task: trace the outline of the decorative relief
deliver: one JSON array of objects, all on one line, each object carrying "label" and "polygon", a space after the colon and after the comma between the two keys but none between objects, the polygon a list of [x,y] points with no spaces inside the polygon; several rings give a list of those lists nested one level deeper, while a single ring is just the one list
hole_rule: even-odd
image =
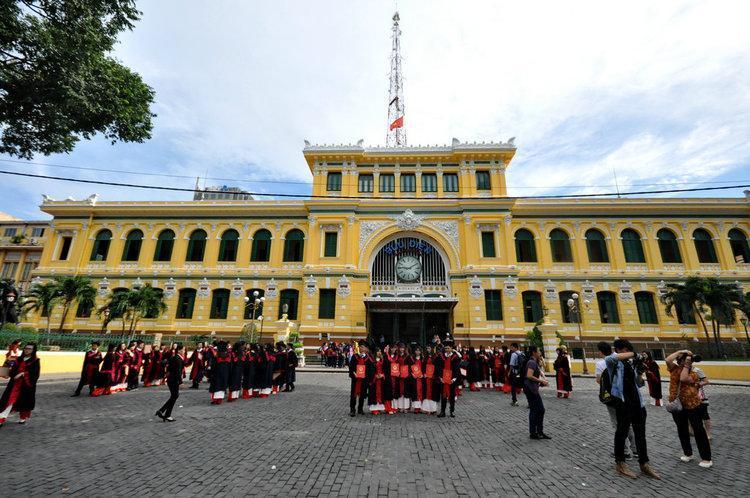
[{"label": "decorative relief", "polygon": [[362,221],[360,224],[360,231],[359,238],[360,248],[363,248],[372,235],[389,224],[389,221]]},{"label": "decorative relief", "polygon": [[459,246],[458,222],[454,220],[438,220],[436,221],[430,221],[429,224],[445,235],[448,240],[453,244],[455,249],[457,250]]},{"label": "decorative relief", "polygon": [[550,300],[554,300],[558,298],[558,294],[556,286],[549,278],[544,285],[544,298]]},{"label": "decorative relief", "polygon": [[98,292],[97,292],[99,297],[104,297],[108,294],[110,285],[108,280],[106,276],[99,282],[98,287]]},{"label": "decorative relief", "polygon": [[242,296],[243,296],[245,288],[245,287],[242,281],[238,278],[236,278],[232,283],[232,295],[234,298],[238,298]]},{"label": "decorative relief", "polygon": [[480,280],[476,274],[470,282],[469,293],[473,298],[480,298],[483,294],[483,290],[481,278]]},{"label": "decorative relief", "polygon": [[584,300],[592,301],[595,297],[594,288],[593,284],[588,280],[586,280],[581,287]]},{"label": "decorative relief", "polygon": [[518,292],[517,283],[518,279],[513,277],[509,275],[507,279],[504,281],[503,288],[503,292],[508,298],[513,299],[515,298]]},{"label": "decorative relief", "polygon": [[343,229],[341,224],[323,224],[321,225],[320,226],[320,230],[326,232],[339,232]]},{"label": "decorative relief", "polygon": [[633,299],[632,287],[633,286],[626,281],[624,279],[620,285],[619,292],[619,296],[621,300],[625,301],[629,301]]},{"label": "decorative relief", "polygon": [[308,297],[312,297],[316,293],[317,289],[317,282],[314,276],[310,275],[309,277],[305,279],[305,292]]},{"label": "decorative relief", "polygon": [[164,289],[164,297],[167,299],[171,299],[176,293],[176,282],[174,278],[170,277],[165,284]]},{"label": "decorative relief", "polygon": [[403,230],[413,230],[423,223],[424,217],[416,214],[410,209],[406,209],[401,215],[399,215],[392,218],[396,221],[396,225]]},{"label": "decorative relief", "polygon": [[202,298],[206,298],[209,296],[210,292],[210,285],[206,277],[204,277],[200,282],[198,286],[197,295]]},{"label": "decorative relief", "polygon": [[268,298],[273,298],[277,297],[278,293],[278,286],[274,278],[270,278],[272,279],[268,282],[264,295]]},{"label": "decorative relief", "polygon": [[342,275],[338,282],[337,289],[337,295],[343,298],[348,297],[351,293],[351,286],[349,280],[346,275]]}]

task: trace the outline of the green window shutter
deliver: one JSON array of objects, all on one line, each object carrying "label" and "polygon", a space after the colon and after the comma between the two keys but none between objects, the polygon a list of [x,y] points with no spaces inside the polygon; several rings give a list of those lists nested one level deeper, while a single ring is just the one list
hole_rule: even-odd
[{"label": "green window shutter", "polygon": [[502,313],[501,290],[484,290],[485,296],[486,319],[489,321],[497,321],[502,320]]},{"label": "green window shutter", "polygon": [[324,247],[324,257],[337,257],[337,246],[338,232],[325,232]]},{"label": "green window shutter", "polygon": [[287,312],[289,320],[297,320],[298,295],[298,291],[294,289],[286,289],[280,292],[280,297],[278,315],[278,319],[281,319],[283,314],[283,308],[284,304],[288,304],[288,310]]},{"label": "green window shutter", "polygon": [[623,250],[626,262],[633,263],[645,263],[645,257],[640,237],[637,232],[631,229],[626,229],[621,234]]},{"label": "green window shutter", "polygon": [[608,324],[620,323],[615,294],[608,291],[602,291],[596,294],[599,306],[600,316],[601,323]]},{"label": "green window shutter", "polygon": [[526,291],[522,293],[522,301],[524,309],[524,321],[528,323],[535,323],[543,318],[543,311],[541,297],[540,293],[535,291]]},{"label": "green window shutter", "polygon": [[318,319],[335,319],[336,299],[336,289],[320,289]]},{"label": "green window shutter", "polygon": [[400,174],[400,188],[401,192],[406,192],[408,193],[416,191],[416,182],[415,175],[410,173],[406,174]]},{"label": "green window shutter", "polygon": [[475,173],[476,177],[477,190],[491,190],[491,184],[490,175],[488,171],[478,171]]},{"label": "green window shutter", "polygon": [[390,173],[379,174],[379,188],[380,192],[384,192],[388,193],[390,192],[394,192],[394,188],[395,182],[394,175]]},{"label": "green window shutter", "polygon": [[635,292],[635,298],[640,324],[658,324],[658,319],[653,297],[652,293],[646,292]]},{"label": "green window shutter", "polygon": [[181,319],[191,319],[192,317],[196,293],[195,289],[182,289],[179,293],[178,304],[176,318]]},{"label": "green window shutter", "polygon": [[327,191],[340,191],[342,183],[342,174],[339,172],[332,172],[327,174]]},{"label": "green window shutter", "polygon": [[425,173],[421,175],[422,181],[422,192],[437,192],[437,178],[436,174],[432,173]]},{"label": "green window shutter", "polygon": [[482,250],[482,256],[487,258],[492,257],[496,257],[494,232],[481,232]]},{"label": "green window shutter", "polygon": [[358,177],[358,188],[359,192],[364,193],[369,193],[373,192],[373,174],[359,174]]},{"label": "green window shutter", "polygon": [[454,173],[443,173],[443,188],[444,192],[458,192],[458,175]]}]

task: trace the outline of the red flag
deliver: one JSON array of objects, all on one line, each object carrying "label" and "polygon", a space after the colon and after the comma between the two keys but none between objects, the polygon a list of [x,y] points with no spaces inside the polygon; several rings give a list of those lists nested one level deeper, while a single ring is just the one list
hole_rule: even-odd
[{"label": "red flag", "polygon": [[395,121],[390,124],[390,130],[403,127],[403,123],[404,117],[402,116],[398,118]]}]

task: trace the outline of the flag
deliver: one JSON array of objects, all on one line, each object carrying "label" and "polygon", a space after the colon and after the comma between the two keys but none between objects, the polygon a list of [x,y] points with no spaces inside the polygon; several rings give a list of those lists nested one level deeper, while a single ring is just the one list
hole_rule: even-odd
[{"label": "flag", "polygon": [[404,117],[402,116],[393,121],[390,125],[390,130],[393,130],[397,128],[401,128],[403,127],[403,123]]}]

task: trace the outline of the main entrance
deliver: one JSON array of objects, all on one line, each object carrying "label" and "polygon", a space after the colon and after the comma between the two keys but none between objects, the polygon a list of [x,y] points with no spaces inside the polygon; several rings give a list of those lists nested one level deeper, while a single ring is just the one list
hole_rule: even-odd
[{"label": "main entrance", "polygon": [[374,297],[365,299],[368,321],[368,334],[377,345],[381,342],[391,343],[399,341],[424,345],[430,342],[435,334],[444,339],[447,333],[452,334],[452,314],[458,298],[398,298]]}]

